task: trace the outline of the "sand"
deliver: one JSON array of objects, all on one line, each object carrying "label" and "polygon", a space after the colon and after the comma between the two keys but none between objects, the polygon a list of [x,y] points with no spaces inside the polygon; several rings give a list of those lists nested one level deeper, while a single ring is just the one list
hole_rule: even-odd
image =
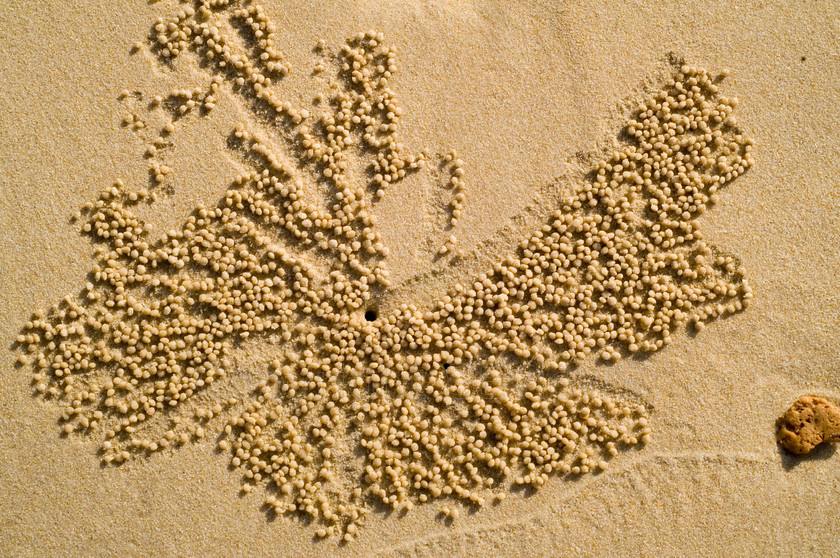
[{"label": "sand", "polygon": [[[14,366],[13,340],[33,311],[79,291],[91,266],[91,246],[68,221],[73,212],[117,179],[142,186],[149,178],[141,139],[120,124],[130,107],[118,97],[123,90],[163,93],[174,87],[196,87],[197,68],[164,73],[145,49],[130,55],[131,44],[144,40],[155,17],[177,11],[174,2],[108,4],[87,0],[70,8],[61,3],[9,4],[0,17],[0,62],[5,80],[0,92],[2,256],[0,395],[0,554],[13,556],[162,555],[414,556],[683,555],[833,555],[840,541],[836,507],[840,474],[831,446],[800,460],[777,450],[774,421],[801,394],[814,393],[836,401],[840,395],[837,278],[840,266],[837,192],[840,74],[838,44],[839,11],[830,2],[781,7],[762,3],[712,3],[690,8],[681,3],[582,3],[564,9],[539,4],[399,3],[263,4],[275,20],[292,68],[310,68],[317,39],[336,46],[360,30],[379,29],[397,49],[401,73],[392,82],[405,110],[402,132],[405,144],[442,152],[454,148],[464,162],[470,190],[457,234],[468,257],[451,267],[416,249],[431,233],[424,220],[429,200],[409,182],[388,192],[378,209],[382,234],[392,250],[393,302],[430,300],[509,250],[538,219],[557,182],[574,171],[577,154],[593,152],[614,136],[627,104],[663,76],[670,52],[712,72],[730,69],[722,90],[739,98],[738,122],[754,141],[755,166],[721,192],[719,203],[701,219],[706,239],[740,257],[756,296],[748,310],[711,323],[697,335],[678,333],[671,345],[645,359],[627,359],[609,367],[586,362],[583,373],[639,395],[649,405],[653,440],[641,450],[619,455],[606,472],[572,481],[554,478],[534,494],[513,493],[502,504],[463,514],[451,525],[436,519],[439,505],[420,506],[406,516],[374,514],[352,544],[338,547],[334,538],[315,543],[312,528],[284,517],[267,520],[258,495],[239,496],[239,479],[207,440],[118,467],[100,467],[95,444],[81,436],[59,437],[57,408],[33,396],[29,372]],[[215,115],[184,130],[173,156],[174,193],[154,216],[160,231],[176,226],[196,203],[214,203],[237,172],[223,143],[241,109],[220,103]],[[290,90],[310,95],[303,70],[288,79]]]}]

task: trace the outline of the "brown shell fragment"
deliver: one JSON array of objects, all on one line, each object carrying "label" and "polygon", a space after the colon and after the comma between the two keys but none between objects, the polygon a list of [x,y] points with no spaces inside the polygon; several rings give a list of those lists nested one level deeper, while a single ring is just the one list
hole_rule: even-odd
[{"label": "brown shell fragment", "polygon": [[792,453],[801,455],[808,453],[823,442],[835,442],[840,441],[840,408],[823,398],[815,396],[802,396],[795,402],[791,406],[777,422],[777,440],[780,445]]}]

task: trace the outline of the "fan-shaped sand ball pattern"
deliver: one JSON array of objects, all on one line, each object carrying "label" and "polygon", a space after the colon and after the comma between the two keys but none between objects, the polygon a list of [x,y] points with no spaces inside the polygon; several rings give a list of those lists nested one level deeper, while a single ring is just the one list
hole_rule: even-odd
[{"label": "fan-shaped sand ball pattern", "polygon": [[[243,476],[243,490],[265,486],[266,502],[274,513],[300,513],[317,520],[316,533],[353,539],[365,515],[378,504],[398,510],[445,498],[478,508],[516,484],[538,488],[552,477],[599,472],[620,451],[644,445],[651,432],[642,402],[577,382],[559,374],[594,357],[607,361],[664,347],[681,328],[744,309],[752,295],[737,259],[703,242],[697,219],[715,202],[717,191],[752,166],[751,143],[738,129],[732,113],[737,101],[723,97],[710,73],[690,66],[675,68],[672,80],[635,110],[624,127],[620,147],[595,165],[588,179],[570,188],[549,220],[486,273],[454,288],[429,308],[405,305],[379,316],[373,302],[388,288],[387,249],[378,233],[372,203],[408,173],[422,170],[426,155],[410,153],[398,140],[401,109],[387,81],[396,70],[394,54],[375,31],[352,38],[334,57],[344,88],[334,87],[324,110],[318,115],[280,98],[271,83],[291,71],[272,37],[276,28],[258,5],[205,1],[153,26],[153,46],[166,64],[190,51],[203,60],[214,75],[212,95],[229,86],[274,135],[271,141],[244,125],[231,132],[230,144],[253,169],[239,177],[215,207],[198,207],[179,229],[154,242],[135,209],[154,195],[147,190],[131,191],[119,182],[83,208],[81,228],[99,247],[97,263],[83,292],[33,316],[20,335],[21,363],[33,365],[35,391],[62,406],[64,431],[98,437],[104,462],[115,464],[211,435]],[[250,395],[237,397],[213,388],[226,380],[233,349],[255,338],[275,344],[278,354]],[[240,55],[213,20],[224,17],[250,38],[251,50]],[[371,162],[364,181],[351,173],[358,160]],[[313,188],[322,192],[324,199],[311,200]]]}]

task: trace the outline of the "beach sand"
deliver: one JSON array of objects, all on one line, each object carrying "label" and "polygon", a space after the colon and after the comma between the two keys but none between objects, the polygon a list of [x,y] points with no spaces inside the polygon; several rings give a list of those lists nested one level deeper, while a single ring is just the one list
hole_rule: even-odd
[{"label": "beach sand", "polygon": [[[0,329],[0,554],[7,556],[420,556],[695,555],[832,556],[840,546],[840,469],[833,447],[823,447],[800,459],[777,449],[774,421],[803,393],[840,400],[840,226],[840,9],[830,1],[779,5],[768,2],[576,2],[564,7],[539,2],[264,2],[293,71],[284,83],[291,98],[312,97],[313,48],[319,40],[336,49],[359,31],[380,30],[398,55],[399,73],[390,81],[404,110],[400,133],[407,148],[444,154],[453,148],[464,162],[467,197],[455,232],[465,257],[453,262],[422,247],[444,239],[428,210],[435,189],[412,177],[390,188],[376,209],[395,287],[382,306],[434,301],[456,282],[487,270],[540,223],[560,184],[574,176],[587,156],[610,144],[631,107],[668,74],[670,55],[715,74],[729,69],[721,93],[739,98],[738,125],[753,142],[754,167],[720,191],[720,201],[699,219],[706,241],[738,256],[754,295],[748,309],[711,322],[699,333],[675,332],[671,345],[644,358],[627,358],[609,366],[586,360],[578,372],[632,394],[647,406],[652,438],[644,447],[620,453],[605,472],[573,480],[553,477],[535,493],[515,491],[502,503],[463,513],[453,522],[439,520],[440,504],[419,505],[407,515],[373,512],[352,543],[338,546],[336,537],[317,541],[312,527],[293,518],[266,516],[260,494],[240,495],[240,479],[209,438],[116,466],[101,466],[95,442],[82,435],[61,436],[56,405],[34,396],[29,369],[15,366],[14,340],[33,312],[81,290],[92,265],[90,242],[69,221],[75,211],[118,179],[139,188],[150,181],[145,136],[120,123],[129,114],[140,114],[134,91],[150,96],[205,84],[198,64],[186,62],[175,71],[163,70],[145,42],[155,18],[177,12],[176,2],[10,2],[0,15],[0,112],[1,248]],[[149,215],[161,232],[180,225],[196,204],[215,204],[239,171],[225,144],[236,121],[249,116],[234,94],[224,91],[211,115],[183,123],[170,154],[173,190]]]}]

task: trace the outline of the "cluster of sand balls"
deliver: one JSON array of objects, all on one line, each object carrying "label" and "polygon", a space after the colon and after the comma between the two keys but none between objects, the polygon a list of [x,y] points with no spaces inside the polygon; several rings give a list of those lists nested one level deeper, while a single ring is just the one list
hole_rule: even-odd
[{"label": "cluster of sand balls", "polygon": [[[175,116],[184,116],[194,110],[200,110],[209,112],[215,108],[217,101],[216,96],[223,81],[220,76],[214,76],[211,81],[208,88],[198,87],[190,89],[175,89],[170,92],[166,99],[161,96],[155,96],[152,101],[152,106],[161,106],[166,102]],[[165,133],[171,133],[172,130],[164,130]]]},{"label": "cluster of sand balls", "polygon": [[[502,501],[510,484],[540,487],[553,475],[578,475],[606,469],[608,460],[621,450],[647,442],[650,432],[644,407],[591,389],[572,388],[568,379],[557,381],[514,373],[508,365],[454,364],[456,358],[443,349],[412,350],[392,345],[400,339],[394,315],[380,325],[317,328],[298,338],[296,357],[274,362],[267,378],[258,385],[248,409],[227,425],[220,448],[233,453],[232,465],[243,468],[246,491],[264,482],[268,487],[267,503],[275,513],[299,512],[320,520],[319,535],[336,534],[350,541],[374,501],[398,510],[411,510],[416,505],[445,498],[476,508],[493,499]],[[349,458],[353,451],[363,451],[363,462]],[[450,519],[458,513],[447,507]]]},{"label": "cluster of sand balls", "polygon": [[[155,187],[172,180],[173,169],[164,162],[166,149],[173,146],[172,137],[176,129],[176,124],[193,113],[203,116],[207,115],[216,107],[218,100],[217,96],[224,79],[217,75],[212,77],[208,85],[187,89],[173,89],[166,95],[155,95],[148,103],[148,109],[162,111],[167,119],[154,136],[144,132],[151,131],[152,126],[147,126],[147,121],[131,111],[122,118],[122,125],[129,128],[142,137],[145,143],[143,155],[147,160],[151,185]],[[131,93],[125,89],[118,98],[124,101],[128,100],[141,101],[143,96],[140,92]]]},{"label": "cluster of sand balls", "polygon": [[[259,4],[252,4],[232,11],[232,21],[241,20],[250,32],[247,39],[253,42],[256,50],[255,55],[267,72],[281,77],[290,71],[290,67],[284,61],[284,56],[276,44],[276,27],[268,18]],[[207,6],[206,1],[202,6]]]},{"label": "cluster of sand balls", "polygon": [[[288,149],[280,153],[269,140],[242,126],[230,138],[253,169],[240,175],[215,208],[197,207],[181,228],[154,242],[134,206],[150,202],[151,194],[116,184],[83,209],[82,230],[98,243],[97,263],[83,292],[33,316],[20,335],[20,363],[34,366],[34,390],[61,404],[64,431],[100,435],[102,460],[117,463],[219,433],[218,447],[242,473],[245,493],[262,486],[272,512],[305,514],[317,520],[317,535],[353,538],[365,516],[377,503],[398,510],[446,498],[445,517],[457,518],[457,503],[479,508],[491,498],[502,499],[510,484],[539,487],[551,477],[600,471],[617,452],[644,444],[651,433],[643,404],[553,374],[595,355],[607,360],[664,347],[679,328],[742,309],[752,295],[736,260],[704,244],[695,219],[714,201],[717,190],[751,166],[750,142],[741,136],[731,114],[735,101],[721,97],[709,73],[687,66],[675,71],[674,79],[636,111],[625,128],[627,141],[564,199],[550,220],[489,272],[454,288],[430,308],[403,305],[385,316],[378,313],[374,302],[389,283],[382,262],[388,253],[377,232],[370,197],[423,164],[424,156],[407,155],[397,138],[400,109],[387,83],[395,69],[394,56],[374,31],[355,36],[335,57],[346,88],[333,90],[328,112],[314,116],[270,90],[267,63],[281,60],[269,40],[274,25],[252,4],[201,2],[154,27],[161,56],[169,59],[192,50],[246,101]],[[276,344],[278,355],[251,394],[236,397],[222,389],[234,347],[255,336]],[[214,20],[227,10],[259,40],[255,53],[237,54]],[[365,152],[373,162],[369,180],[350,173]],[[451,156],[453,187],[460,188],[462,162]],[[312,200],[312,187],[320,188],[323,200]]]},{"label": "cluster of sand balls", "polygon": [[342,70],[346,72],[355,90],[349,98],[342,101],[342,109],[335,125],[337,133],[354,128],[353,124],[365,127],[361,139],[367,147],[377,150],[378,154],[373,164],[373,185],[376,197],[382,197],[387,186],[402,179],[406,173],[421,167],[425,158],[423,155],[404,154],[404,148],[395,136],[402,112],[388,84],[388,80],[396,70],[396,55],[393,48],[383,45],[383,34],[371,31],[364,34],[360,33],[349,43],[342,48]]},{"label": "cluster of sand balls", "polygon": [[[315,241],[330,244],[329,250],[340,249],[346,258],[357,261],[351,254],[360,251],[352,246],[361,245],[374,270],[374,282],[386,286],[388,282],[386,269],[374,261],[386,257],[388,252],[373,225],[375,218],[370,212],[371,202],[382,197],[388,185],[423,167],[426,155],[407,153],[397,134],[402,111],[388,82],[396,67],[395,50],[383,44],[383,34],[373,31],[360,33],[345,44],[335,58],[346,87],[333,86],[326,111],[320,115],[280,97],[272,87],[273,78],[282,78],[289,70],[274,42],[276,27],[256,3],[237,8],[239,2],[200,2],[197,9],[188,6],[168,21],[160,20],[155,24],[153,34],[154,48],[164,62],[171,63],[183,52],[193,52],[215,73],[212,88],[224,80],[231,84],[250,105],[253,111],[281,137],[289,149],[303,154],[302,162],[314,167],[308,177],[328,183],[331,197],[328,217],[302,220],[309,228],[316,227]],[[252,52],[241,51],[213,17],[230,13],[229,23],[242,31],[246,30],[259,47]],[[351,157],[357,157],[361,149],[374,154],[367,169],[367,185],[348,178],[348,169],[352,170]]]},{"label": "cluster of sand balls", "polygon": [[593,168],[593,178],[567,197],[545,226],[521,244],[519,252],[506,257],[490,272],[468,285],[459,285],[434,307],[432,322],[439,325],[453,319],[451,335],[470,346],[477,344],[493,356],[511,352],[524,359],[534,359],[547,369],[561,371],[594,353],[603,360],[617,360],[623,352],[656,351],[671,342],[673,332],[690,322],[697,328],[710,319],[743,309],[753,295],[734,256],[722,253],[703,242],[697,219],[716,198],[718,189],[744,172],[752,165],[751,141],[742,137],[730,112],[736,101],[721,97],[709,73],[684,65],[664,89],[645,102],[623,130],[632,138]]},{"label": "cluster of sand balls", "polygon": [[[457,226],[462,214],[465,201],[464,162],[458,157],[456,152],[452,150],[443,157],[442,165],[449,174],[446,186],[452,193],[450,202],[445,209],[447,221],[446,226],[447,230],[452,230]],[[462,251],[457,248],[459,238],[454,234],[450,233],[444,240],[437,253],[440,258],[448,254],[461,255]]]},{"label": "cluster of sand balls", "polygon": [[448,181],[448,185],[453,192],[453,196],[450,206],[450,217],[449,224],[450,228],[455,227],[462,214],[465,200],[465,184],[463,179],[464,173],[464,161],[457,157],[457,153],[454,150],[445,156],[444,161],[449,164],[449,168],[450,176]]}]

